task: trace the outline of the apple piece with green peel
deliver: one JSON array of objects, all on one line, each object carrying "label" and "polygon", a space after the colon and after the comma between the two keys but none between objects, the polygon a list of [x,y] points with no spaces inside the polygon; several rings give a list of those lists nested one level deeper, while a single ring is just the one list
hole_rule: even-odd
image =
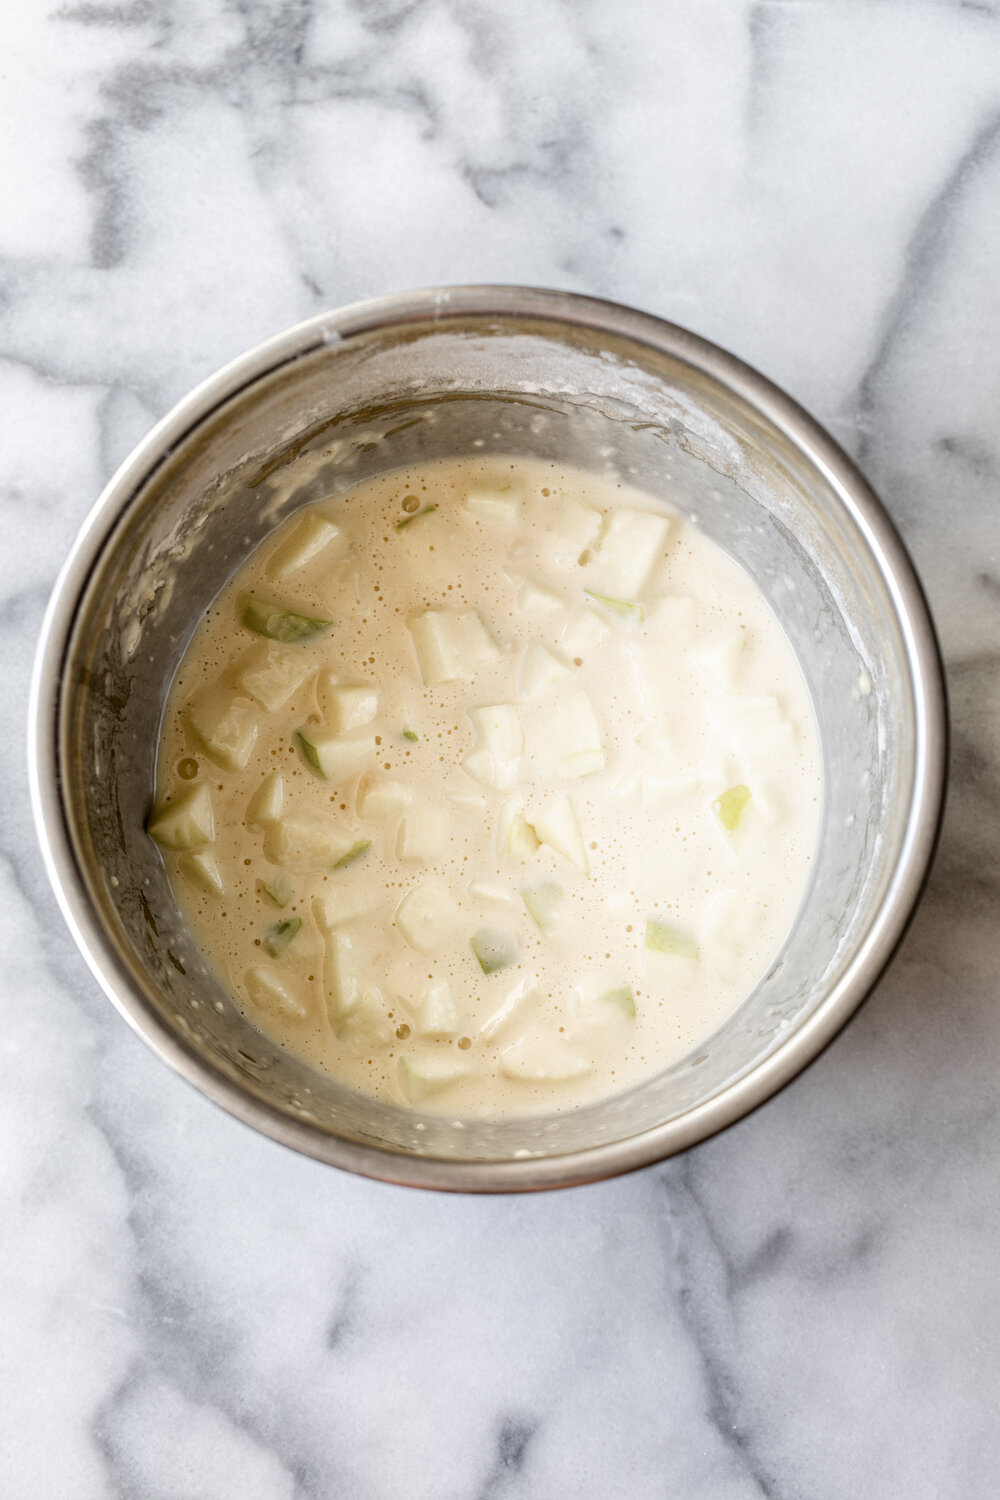
[{"label": "apple piece with green peel", "polygon": [[378,690],[374,685],[366,683],[350,683],[344,684],[328,682],[321,691],[321,703],[328,723],[335,732],[341,734],[365,727],[375,718],[378,710]]},{"label": "apple piece with green peel", "polygon": [[316,874],[331,871],[362,842],[354,832],[326,817],[289,815],[266,827],[264,838],[264,855],[270,862],[296,874]]},{"label": "apple piece with green peel", "polygon": [[531,642],[525,647],[520,677],[520,692],[523,697],[535,697],[571,673],[572,669],[567,665],[549,648],[537,642]]},{"label": "apple piece with green peel", "polygon": [[497,823],[497,850],[499,856],[522,860],[531,856],[537,851],[540,841],[533,827],[525,820],[523,799],[511,798],[504,802],[499,809]]},{"label": "apple piece with green peel", "polygon": [[400,532],[410,527],[416,522],[437,512],[438,507],[435,503],[423,507],[414,512],[405,515],[395,522],[395,529]]},{"label": "apple piece with green peel", "polygon": [[587,1006],[587,1014],[591,1019],[602,1021],[613,1017],[629,1019],[634,1019],[637,1014],[633,989],[627,984],[623,984],[603,991]]},{"label": "apple piece with green peel", "polygon": [[267,563],[266,569],[268,576],[275,580],[280,581],[308,566],[322,556],[324,565],[337,560],[345,555],[349,548],[349,538],[344,530],[318,511],[310,511],[292,530],[286,540],[277,547]]},{"label": "apple piece with green peel", "polygon": [[452,681],[471,679],[480,668],[500,659],[500,650],[487,631],[479,615],[473,611],[428,610],[408,623],[424,685],[433,686]]},{"label": "apple piece with green peel", "polygon": [[347,869],[368,853],[372,845],[372,840],[365,838],[354,839],[349,848],[335,861],[333,868],[336,872]]},{"label": "apple piece with green peel", "polygon": [[305,615],[257,597],[252,597],[245,602],[242,617],[243,626],[255,633],[285,644],[306,640],[331,628],[333,620]]},{"label": "apple piece with green peel", "polygon": [[260,879],[257,883],[259,890],[278,908],[285,908],[295,896],[297,887],[284,872],[277,871],[266,880]]},{"label": "apple piece with green peel", "polygon": [[409,789],[401,783],[390,778],[368,776],[361,781],[358,792],[357,806],[359,815],[370,822],[387,823],[402,815],[411,803],[412,795]]},{"label": "apple piece with green peel", "polygon": [[541,880],[520,887],[520,893],[529,914],[542,933],[551,933],[558,925],[560,910],[565,897],[564,889],[556,882],[549,880]]},{"label": "apple piece with green peel", "polygon": [[470,940],[470,945],[484,975],[491,975],[517,963],[519,956],[517,943],[514,934],[504,929],[485,927],[475,931]]},{"label": "apple piece with green peel", "polygon": [[205,849],[185,855],[178,863],[178,870],[189,882],[208,894],[223,895],[225,890],[224,880],[214,855]]},{"label": "apple piece with green peel", "polygon": [[277,958],[284,953],[296,936],[302,926],[302,918],[292,917],[275,923],[266,930],[261,941],[266,952],[273,958]]},{"label": "apple piece with green peel", "polygon": [[468,1075],[469,1065],[443,1051],[442,1053],[421,1053],[401,1056],[398,1066],[398,1076],[401,1089],[408,1102],[414,1104],[443,1091],[450,1085]]},{"label": "apple piece with green peel", "polygon": [[263,782],[249,802],[246,815],[248,823],[265,826],[281,819],[284,802],[284,786],[282,774],[273,771]]},{"label": "apple piece with green peel", "polygon": [[256,743],[259,726],[259,714],[255,705],[249,700],[236,697],[223,697],[217,686],[195,696],[188,705],[187,718],[194,735],[212,759],[225,770],[236,771],[245,768]]},{"label": "apple piece with green peel", "polygon": [[645,931],[645,949],[667,956],[695,960],[699,957],[698,945],[692,936],[682,929],[657,917],[652,917],[647,920]]},{"label": "apple piece with green peel", "polygon": [[315,659],[295,647],[269,641],[262,641],[251,651],[237,670],[236,679],[239,687],[267,713],[278,712],[315,670]]},{"label": "apple piece with green peel", "polygon": [[637,1013],[635,995],[632,985],[618,973],[606,970],[586,972],[573,988],[573,1013],[584,1025],[605,1027],[634,1022]]},{"label": "apple piece with green peel", "polygon": [[573,803],[569,796],[563,793],[538,811],[531,814],[531,824],[538,839],[566,859],[584,874],[589,876],[589,861]]},{"label": "apple piece with green peel", "polygon": [[307,1007],[287,976],[280,976],[267,967],[255,967],[246,972],[244,982],[247,994],[252,1005],[259,1010],[289,1019],[303,1019],[307,1014]]},{"label": "apple piece with green peel", "polygon": [[739,784],[729,788],[712,802],[712,809],[721,828],[730,838],[736,833],[740,826],[746,809],[751,800],[752,795],[746,784]]},{"label": "apple piece with green peel", "polygon": [[448,888],[439,878],[431,876],[408,892],[397,908],[395,915],[396,925],[408,943],[420,952],[432,954],[445,947],[455,934],[460,920],[460,908]]},{"label": "apple piece with green peel", "polygon": [[500,1058],[500,1072],[513,1081],[528,1083],[557,1083],[580,1079],[592,1071],[592,1064],[575,1055],[562,1041],[542,1035],[529,1035],[517,1041],[503,1051]]},{"label": "apple piece with green peel", "polygon": [[426,988],[419,1002],[415,1028],[419,1036],[454,1036],[459,1032],[460,1020],[450,985],[445,981],[434,981]]},{"label": "apple piece with green peel", "polygon": [[465,511],[479,519],[486,520],[511,529],[517,526],[521,508],[521,498],[518,492],[509,486],[494,488],[483,486],[474,486],[468,491],[464,505]]},{"label": "apple piece with green peel", "polygon": [[155,811],[147,826],[147,832],[161,847],[177,850],[196,849],[215,841],[215,829],[211,795],[205,782],[185,791]]},{"label": "apple piece with green peel", "polygon": [[609,517],[595,557],[588,571],[588,584],[606,596],[624,600],[634,600],[642,593],[656,564],[663,555],[670,528],[669,517],[621,508],[613,510]]},{"label": "apple piece with green peel", "polygon": [[297,730],[296,737],[307,763],[327,780],[337,785],[342,785],[370,766],[375,754],[374,736],[362,736],[344,739],[333,731],[310,725]]},{"label": "apple piece with green peel", "polygon": [[586,596],[618,618],[633,624],[642,624],[645,617],[644,605],[640,602],[620,599],[599,593],[590,589],[584,589]]}]

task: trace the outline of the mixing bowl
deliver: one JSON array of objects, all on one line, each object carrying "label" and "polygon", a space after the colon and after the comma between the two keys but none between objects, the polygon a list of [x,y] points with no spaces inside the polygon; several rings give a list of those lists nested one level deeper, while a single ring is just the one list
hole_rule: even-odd
[{"label": "mixing bowl", "polygon": [[[698,1142],[757,1106],[817,1055],[872,987],[894,950],[916,903],[935,843],[943,792],[947,724],[939,658],[922,592],[896,532],[864,480],[827,434],[787,397],[740,361],[685,331],[633,310],[562,293],[512,287],[457,287],[378,299],[310,320],[239,358],[184,399],[129,456],[94,507],[59,578],[46,618],[34,679],[30,758],[34,810],[50,876],[66,919],[95,976],[123,1015],[163,1059],[229,1112],[284,1144],[341,1167],[397,1182],[463,1190],[531,1189],[582,1182],[647,1164]],[[221,587],[268,532],[297,508],[386,468],[462,454],[531,454],[628,480],[677,507],[742,564],[766,594],[797,653],[812,696],[822,745],[824,790],[821,831],[810,887],[784,949],[741,1008],[691,1055],[641,1085],[567,1113],[494,1121],[415,1113],[355,1094],[285,1052],[254,1028],[226,994],[185,930],[156,848],[144,831],[154,780],[159,721],[172,676],[196,625]]]}]

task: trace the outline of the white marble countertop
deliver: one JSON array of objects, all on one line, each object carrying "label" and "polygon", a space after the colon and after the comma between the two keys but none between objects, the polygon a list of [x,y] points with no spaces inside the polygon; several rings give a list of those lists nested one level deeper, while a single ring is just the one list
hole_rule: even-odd
[{"label": "white marble countertop", "polygon": [[[1000,4],[995,0],[75,0],[6,0],[0,12],[0,481],[4,739],[0,745],[0,930],[3,940],[0,1117],[0,1492],[5,1500],[605,1500],[844,1500],[994,1497],[1000,1487],[1000,941]],[[56,570],[84,514],[120,457],[188,387],[245,347],[307,315],[367,295],[437,282],[522,281],[607,295],[679,321],[752,361],[808,406],[859,459],[904,533],[925,579],[949,661],[955,769],[941,853],[917,922],[880,989],[818,1064],[754,1116],[688,1156],[606,1185],[521,1199],[442,1198],[354,1179],[288,1153],[230,1120],[156,1062],[103,999],[66,934],[43,874],[28,811],[22,727],[34,639]]]}]

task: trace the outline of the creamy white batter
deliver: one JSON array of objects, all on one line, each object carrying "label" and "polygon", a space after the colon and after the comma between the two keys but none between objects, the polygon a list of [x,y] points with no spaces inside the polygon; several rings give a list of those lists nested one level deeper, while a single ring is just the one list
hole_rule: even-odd
[{"label": "creamy white batter", "polygon": [[799,666],[773,614],[751,579],[696,528],[639,491],[540,461],[464,459],[386,474],[292,518],[250,560],[215,602],[182,663],[165,716],[153,834],[160,842],[182,910],[212,964],[254,1022],[283,1045],[363,1091],[428,1110],[495,1115],[563,1109],[635,1082],[674,1061],[714,1031],[750,992],[780,948],[803,896],[818,828],[820,773],[816,728]]}]

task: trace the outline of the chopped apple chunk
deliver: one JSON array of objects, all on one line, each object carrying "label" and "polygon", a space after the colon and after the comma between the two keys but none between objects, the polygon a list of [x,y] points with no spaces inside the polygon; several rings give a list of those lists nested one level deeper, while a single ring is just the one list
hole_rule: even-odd
[{"label": "chopped apple chunk", "polygon": [[520,758],[524,749],[524,732],[517,707],[509,703],[468,710],[468,717],[477,736],[479,748],[464,760],[463,765],[468,774],[485,786],[508,790],[517,780]]},{"label": "chopped apple chunk", "polygon": [[297,917],[292,917],[274,923],[266,930],[261,941],[266,952],[273,958],[277,958],[287,949],[302,927],[302,919]]},{"label": "chopped apple chunk", "polygon": [[343,870],[353,865],[370,850],[372,841],[366,838],[359,838],[354,840],[341,856],[337,859],[333,866],[335,871]]},{"label": "chopped apple chunk", "polygon": [[381,823],[389,822],[404,813],[412,800],[412,793],[405,785],[387,777],[374,777],[368,776],[361,781],[358,793],[358,811],[360,816],[369,821]]},{"label": "chopped apple chunk", "polygon": [[289,877],[279,870],[265,880],[258,880],[258,886],[261,892],[276,906],[280,908],[286,907],[296,894],[296,885]]},{"label": "chopped apple chunk", "polygon": [[280,581],[303,569],[322,555],[325,564],[342,557],[348,551],[349,539],[344,530],[319,512],[312,511],[301,519],[284,542],[276,549],[268,560],[267,573],[273,579]]},{"label": "chopped apple chunk", "polygon": [[501,1053],[500,1068],[504,1076],[515,1081],[530,1083],[564,1082],[585,1077],[592,1069],[592,1065],[572,1052],[568,1046],[552,1037],[529,1035],[512,1044]]},{"label": "chopped apple chunk", "polygon": [[374,757],[375,745],[373,736],[345,738],[334,732],[315,726],[308,726],[297,731],[297,738],[308,764],[327,780],[339,785],[350,780],[371,764]]},{"label": "chopped apple chunk", "polygon": [[247,822],[262,826],[278,821],[281,817],[284,803],[284,784],[282,774],[274,772],[267,777],[254,794],[247,807]]},{"label": "chopped apple chunk", "polygon": [[479,615],[473,611],[428,610],[411,621],[409,627],[424,684],[432,686],[455,680],[471,679],[481,667],[497,660],[501,653],[486,629]]},{"label": "chopped apple chunk", "polygon": [[338,931],[328,931],[325,936],[323,966],[323,991],[329,1021],[335,1029],[361,1001],[363,991],[357,972],[357,958],[354,942],[350,936]]},{"label": "chopped apple chunk", "polygon": [[540,504],[539,521],[549,534],[553,560],[565,566],[577,566],[581,552],[596,543],[602,528],[602,518],[600,512],[568,496],[552,495]]},{"label": "chopped apple chunk", "polygon": [[246,991],[252,1005],[262,1011],[291,1019],[303,1019],[307,1013],[307,1007],[292,980],[265,967],[254,967],[246,972],[244,980]]},{"label": "chopped apple chunk", "polygon": [[747,806],[751,800],[751,792],[746,785],[740,784],[729,788],[713,801],[712,808],[720,826],[726,834],[731,836],[738,830]]},{"label": "chopped apple chunk", "polygon": [[213,760],[227,771],[239,771],[247,765],[257,739],[259,727],[259,714],[253,702],[237,697],[227,698],[219,693],[218,688],[211,688],[191,701],[188,712],[188,720],[194,735]]},{"label": "chopped apple chunk", "polygon": [[285,644],[304,640],[330,629],[332,623],[331,619],[309,616],[268,601],[253,597],[245,603],[242,616],[242,625],[255,633]]},{"label": "chopped apple chunk", "polygon": [[600,727],[588,695],[580,690],[553,696],[540,704],[533,704],[528,719],[528,746],[537,774],[544,779],[578,779],[602,770],[606,762]]},{"label": "chopped apple chunk", "polygon": [[597,604],[607,610],[618,618],[634,624],[642,624],[645,615],[644,606],[641,602],[620,599],[599,593],[590,589],[585,589],[584,593]]},{"label": "chopped apple chunk", "polygon": [[363,840],[342,825],[322,816],[289,815],[266,828],[264,842],[265,858],[295,874],[315,874],[336,869],[345,858],[354,857],[353,852]]},{"label": "chopped apple chunk", "polygon": [[430,877],[405,895],[395,913],[396,925],[408,943],[419,951],[431,954],[444,948],[454,936],[460,916],[459,906],[443,881],[436,877]]},{"label": "chopped apple chunk", "polygon": [[175,850],[196,849],[215,840],[215,827],[211,795],[206,784],[202,783],[181,793],[171,801],[163,805],[155,812],[146,829],[151,837],[163,847]]},{"label": "chopped apple chunk", "polygon": [[518,608],[526,612],[550,616],[562,611],[564,607],[563,600],[558,596],[526,579],[520,586],[517,597]]},{"label": "chopped apple chunk", "polygon": [[562,794],[536,812],[531,814],[532,827],[540,842],[546,844],[565,858],[585,875],[589,875],[589,861],[573,803],[568,795]]},{"label": "chopped apple chunk", "polygon": [[334,731],[341,734],[364,727],[374,719],[378,710],[378,690],[374,685],[365,683],[333,684],[325,690],[323,704],[328,722]]},{"label": "chopped apple chunk", "polygon": [[699,953],[698,944],[690,934],[678,927],[659,918],[652,917],[647,920],[645,931],[645,947],[654,952],[668,956],[689,959],[696,959]]},{"label": "chopped apple chunk", "polygon": [[425,1053],[401,1056],[398,1066],[398,1077],[403,1094],[410,1103],[419,1103],[430,1096],[437,1094],[470,1073],[469,1065],[450,1055],[450,1048],[448,1053]]},{"label": "chopped apple chunk", "polygon": [[423,506],[412,513],[406,514],[395,522],[395,530],[404,531],[420,520],[436,513],[438,509],[437,504]]},{"label": "chopped apple chunk", "polygon": [[611,629],[606,619],[590,607],[575,611],[564,627],[559,638],[560,645],[567,657],[575,662],[578,658],[584,662],[606,644],[611,636]]},{"label": "chopped apple chunk", "polygon": [[696,659],[700,667],[717,686],[730,690],[734,688],[744,653],[744,633],[735,631],[697,651]]},{"label": "chopped apple chunk", "polygon": [[509,799],[499,809],[497,829],[497,847],[499,855],[522,860],[534,854],[539,847],[540,839],[535,830],[524,816],[524,803],[519,799]]},{"label": "chopped apple chunk", "polygon": [[443,1036],[456,1035],[460,1026],[459,1016],[450,985],[445,981],[434,981],[428,985],[419,1002],[415,1029],[419,1036]]},{"label": "chopped apple chunk", "polygon": [[526,645],[523,658],[520,681],[520,690],[523,697],[536,696],[564,678],[570,673],[571,669],[556,653],[537,641]]},{"label": "chopped apple chunk", "polygon": [[370,921],[379,903],[368,882],[352,881],[337,882],[334,889],[321,896],[314,897],[312,904],[313,916],[320,931],[325,933],[360,920]]},{"label": "chopped apple chunk", "polygon": [[261,642],[247,657],[237,673],[237,684],[267,713],[277,713],[315,670],[315,660],[299,649],[273,642]]},{"label": "chopped apple chunk", "polygon": [[426,806],[409,807],[401,822],[397,838],[396,850],[398,858],[407,863],[431,863],[442,856],[447,848],[449,838],[447,818],[438,807]]},{"label": "chopped apple chunk", "polygon": [[507,930],[494,928],[483,928],[476,931],[470,939],[470,945],[483,973],[488,975],[513,965],[518,961],[518,947],[514,935]]},{"label": "chopped apple chunk", "polygon": [[203,891],[213,895],[222,895],[225,890],[224,880],[215,855],[204,848],[186,855],[178,862],[178,870],[191,883]]},{"label": "chopped apple chunk", "polygon": [[495,488],[477,486],[470,489],[465,500],[465,508],[470,515],[512,529],[517,526],[521,508],[521,495],[510,486]]},{"label": "chopped apple chunk", "polygon": [[551,933],[558,924],[560,909],[565,897],[564,889],[556,881],[540,880],[520,887],[520,892],[526,908],[533,921],[542,932]]},{"label": "chopped apple chunk", "polygon": [[594,560],[587,572],[587,584],[605,596],[620,600],[635,600],[643,591],[659,559],[663,556],[670,527],[670,520],[664,516],[620,508],[611,513]]}]

